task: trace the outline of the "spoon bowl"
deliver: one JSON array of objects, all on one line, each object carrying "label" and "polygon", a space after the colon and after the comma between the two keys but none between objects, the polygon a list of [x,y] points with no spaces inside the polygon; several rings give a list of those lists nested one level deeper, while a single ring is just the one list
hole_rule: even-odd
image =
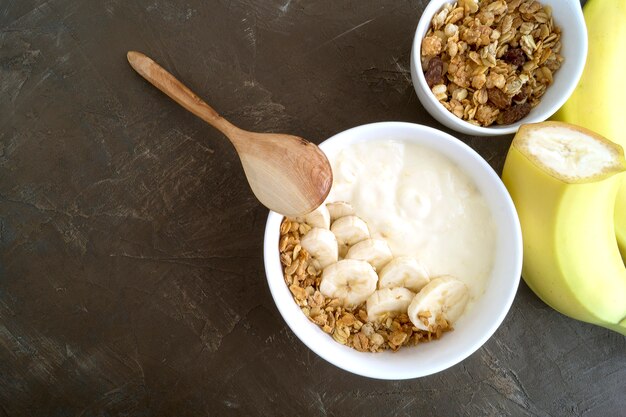
[{"label": "spoon bowl", "polygon": [[332,184],[332,172],[331,167],[324,153],[314,144],[298,136],[283,134],[250,132],[236,127],[221,116],[217,112],[171,74],[146,55],[135,51],[129,51],[126,55],[131,66],[144,78],[183,107],[220,131],[231,141],[237,151],[250,187],[258,200],[269,209],[287,216],[300,216],[312,211],[322,204],[329,192]]}]

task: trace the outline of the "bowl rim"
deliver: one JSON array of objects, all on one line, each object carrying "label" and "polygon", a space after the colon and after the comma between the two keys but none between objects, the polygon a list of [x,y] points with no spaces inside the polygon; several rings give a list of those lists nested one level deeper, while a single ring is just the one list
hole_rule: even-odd
[{"label": "bowl rim", "polygon": [[[407,131],[436,134],[439,140],[444,140],[465,153],[481,166],[480,175],[490,176],[497,188],[493,193],[498,193],[507,214],[505,224],[509,225],[513,235],[509,237],[513,243],[512,276],[507,278],[511,283],[501,306],[496,317],[481,335],[465,346],[459,355],[441,361],[435,366],[407,370],[401,373],[390,372],[379,368],[364,368],[348,361],[343,362],[315,344],[316,338],[308,338],[304,329],[299,327],[291,316],[293,308],[283,301],[285,290],[292,304],[297,307],[298,313],[302,314],[293,300],[282,275],[282,268],[280,264],[278,247],[280,223],[284,215],[269,211],[264,236],[264,265],[269,288],[274,302],[283,319],[301,342],[324,360],[342,369],[355,374],[372,378],[390,380],[411,379],[425,376],[442,371],[461,362],[483,346],[499,327],[510,310],[518,288],[521,275],[523,247],[521,229],[518,216],[511,198],[500,178],[490,165],[472,148],[452,135],[431,127],[407,122],[378,122],[359,126],[337,133],[319,145],[323,148],[348,139],[352,135],[379,129],[403,129]],[[270,274],[275,267],[277,262],[280,273],[277,277]],[[367,352],[357,352],[363,355],[384,355],[390,352],[371,353]],[[328,340],[346,349],[352,349],[338,344],[328,335],[324,333]],[[360,141],[356,139],[348,143],[354,143]]]},{"label": "bowl rim", "polygon": [[[572,8],[574,21],[567,21],[569,28],[579,31],[582,36],[582,43],[579,48],[580,53],[576,62],[575,70],[562,94],[558,96],[554,103],[541,112],[534,115],[530,114],[515,123],[508,125],[484,127],[474,125],[455,116],[436,99],[426,82],[421,63],[421,42],[427,31],[433,17],[441,8],[444,3],[451,3],[456,0],[444,0],[440,1],[430,1],[421,15],[417,25],[411,50],[411,64],[415,66],[415,72],[414,83],[416,78],[420,88],[424,91],[423,95],[430,104],[432,108],[448,120],[451,125],[449,127],[459,132],[467,131],[477,136],[495,136],[515,133],[520,126],[524,124],[537,123],[546,120],[558,111],[565,103],[574,91],[580,80],[585,66],[588,49],[588,35],[582,8],[579,4]],[[415,90],[419,87],[414,85]],[[420,36],[423,31],[424,36]]]}]

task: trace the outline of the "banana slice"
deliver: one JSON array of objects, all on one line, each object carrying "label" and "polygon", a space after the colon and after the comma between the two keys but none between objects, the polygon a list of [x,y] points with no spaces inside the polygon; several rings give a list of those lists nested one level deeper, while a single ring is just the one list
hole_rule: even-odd
[{"label": "banana slice", "polygon": [[352,246],[348,251],[345,257],[347,259],[352,259],[363,260],[371,264],[376,271],[380,271],[392,258],[391,250],[385,241],[377,239],[366,239]]},{"label": "banana slice", "polygon": [[346,254],[351,246],[370,237],[369,229],[364,221],[358,217],[353,215],[341,217],[332,223],[330,229],[336,236],[339,247],[339,255],[344,258]]},{"label": "banana slice", "polygon": [[322,228],[313,228],[301,238],[300,244],[302,248],[306,250],[313,259],[312,263],[315,268],[319,271],[331,264],[337,262],[338,258],[338,248],[337,241],[334,234],[330,230]]},{"label": "banana slice", "polygon": [[326,297],[342,299],[345,306],[357,306],[366,300],[375,291],[378,278],[372,266],[368,262],[357,260],[349,260],[345,259],[333,264],[324,269],[320,286],[320,292]]},{"label": "banana slice", "polygon": [[368,321],[374,322],[384,318],[388,313],[395,314],[406,313],[409,305],[416,294],[405,288],[385,288],[375,291],[367,300],[366,306],[368,315]]},{"label": "banana slice", "polygon": [[327,203],[326,206],[330,214],[331,221],[335,221],[335,220],[345,216],[348,216],[356,214],[353,208],[349,203],[340,201],[338,202]]},{"label": "banana slice", "polygon": [[330,229],[330,214],[325,204],[321,204],[318,208],[302,217],[295,219],[300,222],[304,222],[313,228]]},{"label": "banana slice", "polygon": [[462,282],[454,278],[447,276],[443,276],[434,279],[427,284],[413,299],[408,307],[408,316],[414,326],[422,330],[429,330],[429,327],[434,326],[439,318],[445,318],[450,324],[456,321],[462,314],[469,299],[469,291],[466,285]]},{"label": "banana slice", "polygon": [[420,291],[430,280],[426,268],[415,259],[410,257],[397,257],[388,263],[379,273],[379,288],[384,288],[403,287],[415,292]]}]

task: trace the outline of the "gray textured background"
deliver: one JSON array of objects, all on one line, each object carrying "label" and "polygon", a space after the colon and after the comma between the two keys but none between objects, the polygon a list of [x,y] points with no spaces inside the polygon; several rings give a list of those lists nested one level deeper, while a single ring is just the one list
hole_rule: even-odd
[{"label": "gray textured background", "polygon": [[[284,415],[565,416],[626,416],[626,338],[613,332],[565,318],[541,303],[523,283],[503,325],[482,349],[460,364],[434,376],[403,382],[378,381],[351,375],[321,360],[294,337],[276,310],[266,284],[262,261],[262,238],[267,211],[257,203],[247,186],[234,150],[225,138],[180,108],[137,76],[126,63],[125,52],[134,48],[154,57],[235,123],[252,130],[292,132],[318,142],[348,127],[381,120],[401,120],[441,127],[422,109],[411,86],[408,60],[413,31],[427,1],[181,0],[0,0],[0,416]],[[500,172],[511,137],[479,138],[461,136]]]}]

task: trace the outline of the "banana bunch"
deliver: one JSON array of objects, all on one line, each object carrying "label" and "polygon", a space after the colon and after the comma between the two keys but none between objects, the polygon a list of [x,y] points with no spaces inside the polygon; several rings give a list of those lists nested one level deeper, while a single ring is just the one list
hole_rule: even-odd
[{"label": "banana bunch", "polygon": [[406,313],[415,326],[423,330],[432,330],[442,318],[451,324],[461,316],[469,299],[469,291],[464,283],[452,277],[444,276],[431,279],[423,265],[411,257],[394,257],[388,245],[384,240],[372,238],[366,222],[357,216],[351,205],[345,202],[334,202],[321,206],[297,221],[306,223],[313,228],[301,238],[300,245],[311,257],[313,266],[318,270],[323,270],[319,290],[326,297],[340,299],[346,307],[355,307],[365,302],[369,321],[378,321],[392,314]]},{"label": "banana bunch", "polygon": [[614,233],[614,207],[618,189],[624,181],[626,166],[623,149],[618,145],[584,128],[561,122],[545,122],[521,127],[514,139],[506,159],[502,178],[516,206],[522,229],[524,244],[523,278],[532,290],[546,303],[562,313],[576,319],[606,327],[626,335],[626,270],[619,252]]},{"label": "banana bunch", "polygon": [[[589,45],[586,66],[577,89],[553,119],[578,125],[592,130],[626,148],[626,130],[624,126],[624,116],[623,103],[626,96],[626,84],[623,79],[626,66],[626,0],[589,0],[584,7],[584,15],[588,31]],[[626,178],[624,178],[618,192],[617,203],[615,210],[615,230],[622,257],[626,262]]]}]

